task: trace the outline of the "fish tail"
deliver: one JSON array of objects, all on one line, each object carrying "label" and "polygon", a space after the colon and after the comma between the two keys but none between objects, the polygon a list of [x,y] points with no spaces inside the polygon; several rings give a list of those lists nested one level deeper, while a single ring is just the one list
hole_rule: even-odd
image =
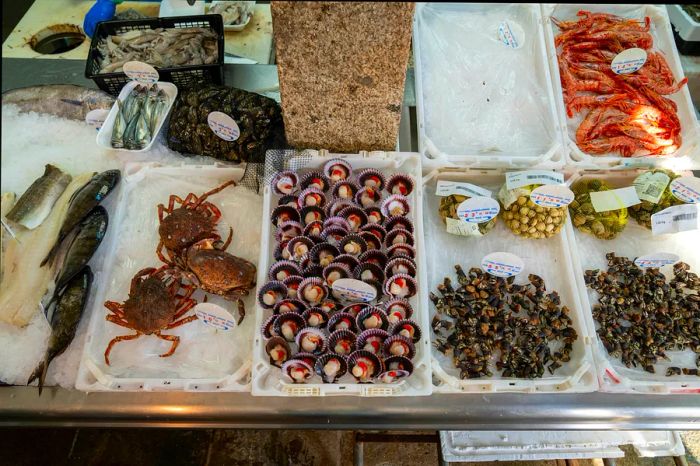
[{"label": "fish tail", "polygon": [[47,372],[48,366],[48,360],[45,358],[36,368],[28,380],[27,385],[31,384],[34,380],[39,379],[39,395],[41,395]]}]

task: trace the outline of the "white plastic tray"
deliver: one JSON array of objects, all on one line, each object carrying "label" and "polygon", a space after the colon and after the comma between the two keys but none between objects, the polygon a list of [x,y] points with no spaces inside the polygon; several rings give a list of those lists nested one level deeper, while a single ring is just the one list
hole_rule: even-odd
[{"label": "white plastic tray", "polygon": [[[700,272],[700,231],[690,231],[674,234],[652,236],[651,231],[640,225],[630,217],[627,226],[614,240],[600,240],[591,235],[575,230],[575,240],[571,254],[574,259],[576,270],[576,279],[591,334],[594,340],[592,345],[601,391],[631,393],[700,393],[700,377],[683,375],[666,377],[665,373],[667,366],[694,367],[695,355],[691,350],[680,352],[666,352],[672,361],[658,360],[655,374],[648,373],[641,368],[628,368],[619,360],[610,357],[595,333],[597,326],[594,322],[591,311],[592,304],[597,302],[596,293],[586,288],[583,277],[584,270],[595,269],[607,270],[607,262],[605,255],[609,252],[632,259],[644,255],[657,252],[668,252],[678,254],[684,262],[689,264],[693,272]],[[642,170],[610,171],[586,171],[573,176],[570,181],[593,178],[602,179],[615,188],[630,186]],[[672,277],[672,266],[666,266],[660,270]]]},{"label": "white plastic tray", "polygon": [[692,42],[700,41],[700,24],[696,21],[684,10],[680,4],[667,5],[668,13],[673,25],[681,38],[685,41]]},{"label": "white plastic tray", "polygon": [[[324,384],[316,374],[308,383],[296,384],[286,381],[280,369],[270,364],[269,357],[265,351],[265,340],[260,333],[263,322],[272,313],[256,304],[256,328],[252,375],[252,394],[258,396],[316,396],[339,395],[370,396],[408,396],[429,395],[432,389],[431,378],[428,317],[421,305],[427,297],[424,285],[426,281],[424,245],[423,241],[421,171],[420,157],[415,153],[385,152],[374,152],[359,154],[330,154],[326,151],[307,151],[303,154],[311,154],[311,161],[289,160],[290,169],[321,169],[327,160],[338,157],[345,159],[352,165],[354,171],[369,168],[379,169],[387,176],[394,172],[407,173],[415,179],[415,189],[408,199],[411,203],[409,217],[414,222],[418,289],[417,295],[408,300],[415,311],[412,318],[421,326],[422,338],[416,345],[416,355],[413,359],[414,371],[411,376],[391,384],[376,383],[370,384],[358,384],[348,373],[335,384]],[[270,264],[274,261],[274,228],[270,220],[271,211],[277,204],[278,195],[272,193],[269,185],[264,187],[264,199],[262,241],[258,271],[258,288],[265,283]]]},{"label": "white plastic tray", "polygon": [[[158,138],[170,111],[178,94],[178,89],[174,84],[167,82],[157,82],[158,87],[167,94],[168,102],[150,142],[142,149],[138,150],[133,150],[122,148],[112,148],[111,141],[114,123],[118,112],[118,107],[116,101],[112,107],[103,125],[101,126],[96,139],[98,145],[107,149],[129,152],[145,152],[151,149],[154,143]],[[122,88],[117,98],[123,102],[129,94],[139,83],[135,81],[131,81]]]},{"label": "white plastic tray", "polygon": [[678,115],[681,125],[682,145],[676,153],[661,157],[650,156],[627,158],[614,154],[596,156],[585,153],[579,149],[575,142],[575,133],[579,123],[583,118],[580,113],[570,120],[566,115],[556,50],[554,44],[554,38],[558,30],[551,20],[551,16],[561,20],[573,20],[579,10],[610,13],[625,17],[641,19],[648,15],[651,20],[651,31],[654,41],[654,49],[662,51],[676,79],[680,80],[685,76],[673,37],[670,21],[665,7],[650,5],[604,5],[582,4],[542,4],[542,13],[546,37],[550,71],[555,91],[555,102],[568,153],[566,164],[578,168],[624,168],[644,166],[663,166],[676,170],[686,170],[700,167],[700,126],[697,121],[687,84],[678,92],[668,97],[678,105]]},{"label": "white plastic tray", "polygon": [[[419,3],[416,8],[413,33],[419,149],[424,158],[438,160],[444,165],[466,165],[472,167],[529,167],[554,168],[564,166],[564,148],[559,119],[556,112],[539,6],[535,4],[473,4]],[[521,48],[513,49],[498,40],[498,27],[504,20],[523,30]]]},{"label": "white plastic tray", "polygon": [[[180,344],[172,356],[165,358],[158,357],[169,348],[169,343],[152,336],[145,336],[116,344],[110,356],[111,366],[106,366],[103,355],[108,342],[117,335],[134,334],[132,330],[118,326],[105,320],[107,312],[103,304],[107,299],[122,302],[127,298],[131,277],[144,267],[157,267],[161,265],[155,251],[158,240],[157,203],[167,204],[170,194],[177,194],[183,198],[190,192],[201,194],[230,179],[241,179],[245,170],[218,165],[160,166],[154,164],[127,164],[121,182],[117,210],[113,218],[103,247],[110,251],[103,276],[98,280],[93,307],[85,310],[90,319],[87,337],[76,383],[77,389],[87,391],[143,391],[166,390],[201,391],[246,391],[250,389],[249,379],[255,307],[254,289],[245,300],[247,315],[240,326],[230,331],[219,331],[197,320],[164,333],[181,336]],[[233,227],[234,235],[229,252],[257,264],[260,230],[261,226],[257,220],[262,203],[261,197],[242,187],[229,187],[209,198],[222,210],[221,233],[228,232],[228,226]],[[236,305],[208,293],[208,301],[226,307],[237,321]],[[202,303],[202,293],[198,290],[193,297]]]},{"label": "white plastic tray", "polygon": [[[240,24],[235,25],[229,24],[224,24],[224,31],[234,31],[236,32],[241,31],[246,28],[252,18],[254,14],[254,9],[255,1],[246,1],[240,3],[245,3],[251,5],[251,12],[246,21]],[[205,6],[206,10],[206,14],[210,14],[209,10],[215,5],[219,3],[234,3],[227,1],[212,1],[211,3]]]},{"label": "white plastic tray", "polygon": [[[568,217],[564,229],[554,237],[540,240],[521,238],[510,231],[500,218],[492,231],[482,237],[464,237],[447,233],[438,212],[440,198],[434,194],[438,180],[468,182],[490,190],[495,196],[504,182],[504,171],[448,168],[434,171],[424,178],[424,226],[426,235],[427,281],[428,291],[424,294],[423,307],[428,310],[430,319],[436,314],[435,306],[429,301],[427,293],[434,292],[447,276],[456,281],[454,265],[459,264],[466,272],[473,267],[480,267],[482,258],[490,253],[500,251],[513,253],[523,259],[526,268],[516,277],[516,283],[528,283],[527,274],[534,273],[543,278],[548,290],[556,290],[560,295],[562,304],[569,308],[573,326],[579,335],[574,344],[570,362],[564,364],[552,375],[545,369],[544,377],[537,379],[503,378],[496,370],[493,377],[462,380],[451,359],[432,347],[435,392],[449,393],[537,392],[542,393],[595,391],[598,387],[591,351],[591,338],[581,304],[574,276],[574,265],[569,252],[573,233],[571,223]],[[431,340],[436,337],[430,328]]]}]

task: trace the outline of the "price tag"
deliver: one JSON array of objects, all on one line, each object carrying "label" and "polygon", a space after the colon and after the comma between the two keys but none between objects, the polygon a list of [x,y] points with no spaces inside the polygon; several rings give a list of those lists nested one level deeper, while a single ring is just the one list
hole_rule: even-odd
[{"label": "price tag", "polygon": [[131,79],[139,82],[143,84],[151,84],[156,83],[159,79],[159,73],[152,65],[138,61],[130,61],[123,64],[123,72]]},{"label": "price tag", "polygon": [[494,276],[504,278],[517,275],[524,269],[524,261],[519,257],[513,254],[505,252],[494,252],[484,257],[481,262],[481,266],[484,271]]},{"label": "price tag", "polygon": [[696,230],[700,228],[698,221],[698,213],[700,204],[685,204],[669,207],[652,215],[651,218],[652,234],[656,235]]},{"label": "price tag", "polygon": [[522,47],[524,34],[524,30],[516,23],[508,21],[503,21],[499,24],[497,33],[499,40],[505,45],[511,48],[516,49]]},{"label": "price tag", "polygon": [[478,224],[487,222],[497,216],[500,210],[500,206],[498,202],[490,197],[476,196],[463,201],[457,208],[457,214],[461,220],[465,222]]},{"label": "price tag", "polygon": [[614,73],[619,74],[627,74],[632,73],[640,69],[645,63],[647,59],[647,54],[645,50],[640,48],[630,48],[621,52],[614,57],[611,63],[611,68]]},{"label": "price tag", "polygon": [[692,176],[687,176],[674,179],[670,185],[670,192],[678,199],[687,203],[700,203],[700,179]]},{"label": "price tag", "polygon": [[617,210],[634,205],[638,204],[641,202],[637,194],[635,187],[631,186],[612,190],[595,192],[590,193],[591,202],[595,211],[598,212],[604,212],[613,210]]},{"label": "price tag", "polygon": [[509,190],[528,185],[536,184],[540,185],[547,184],[563,184],[564,180],[563,174],[557,172],[544,170],[528,170],[530,171],[512,172],[506,173],[506,187]]},{"label": "price tag", "polygon": [[227,141],[234,141],[238,139],[240,135],[240,130],[237,124],[233,118],[222,112],[215,111],[210,113],[208,116],[208,124],[212,131],[220,138]]},{"label": "price tag", "polygon": [[666,265],[670,265],[674,264],[680,260],[680,257],[678,255],[670,253],[659,252],[639,257],[634,260],[635,265],[641,268],[659,268]]},{"label": "price tag", "polygon": [[463,182],[454,182],[442,180],[439,180],[437,184],[436,195],[442,197],[452,195],[461,195],[471,197],[479,196],[486,197],[492,197],[491,191],[469,183]]},{"label": "price tag", "polygon": [[653,173],[649,172],[645,172],[637,177],[633,183],[640,200],[647,201],[656,204],[659,200],[670,181],[670,177],[662,172]]},{"label": "price tag", "polygon": [[530,195],[532,202],[539,206],[547,208],[563,207],[568,205],[575,199],[575,194],[568,187],[560,185],[543,185],[534,189]]},{"label": "price tag", "polygon": [[447,217],[446,220],[446,231],[451,234],[462,236],[482,236],[477,223],[468,223],[461,220],[456,219]]},{"label": "price tag", "polygon": [[109,114],[109,110],[105,109],[94,109],[87,113],[85,119],[86,123],[94,127],[98,130],[101,128],[107,118],[108,114]]},{"label": "price tag", "polygon": [[345,278],[336,280],[333,282],[332,289],[333,295],[337,298],[349,301],[358,301],[369,302],[375,299],[377,294],[376,289],[372,286],[359,280]]},{"label": "price tag", "polygon": [[228,331],[233,329],[236,325],[232,315],[225,309],[213,303],[199,303],[194,308],[195,313],[202,323],[220,330]]}]

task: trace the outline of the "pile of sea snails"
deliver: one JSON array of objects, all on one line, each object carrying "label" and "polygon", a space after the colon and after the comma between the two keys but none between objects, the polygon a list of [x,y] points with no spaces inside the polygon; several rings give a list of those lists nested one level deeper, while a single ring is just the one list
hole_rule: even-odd
[{"label": "pile of sea snails", "polygon": [[611,252],[606,255],[608,262],[608,271],[590,270],[585,271],[585,284],[598,293],[598,302],[592,306],[593,316],[599,326],[597,333],[609,355],[620,360],[628,367],[639,367],[650,373],[655,373],[654,365],[661,359],[668,359],[665,352],[691,350],[696,354],[695,367],[667,367],[666,376],[681,375],[699,375],[700,355],[700,278],[689,270],[688,264],[678,261],[673,267],[673,276],[670,280],[657,268],[642,269],[627,257],[619,257]]},{"label": "pile of sea snails", "polygon": [[[421,328],[412,318],[414,310],[409,301],[417,292],[415,239],[409,199],[414,189],[414,180],[406,174],[396,173],[387,178],[381,171],[369,168],[357,171],[345,159],[332,159],[325,164],[322,171],[309,170],[280,172],[271,180],[271,187],[278,201],[270,220],[276,228],[274,262],[269,269],[268,280],[259,290],[258,302],[268,315],[261,330],[265,340],[265,348],[271,364],[280,367],[286,380],[293,383],[322,382],[392,383],[412,374],[417,342],[421,339]],[[339,279],[354,279],[365,283],[366,300],[349,298],[332,286]]]},{"label": "pile of sea snails", "polygon": [[436,336],[434,346],[445,355],[451,355],[454,366],[460,370],[460,378],[465,379],[494,376],[494,370],[500,371],[503,377],[526,378],[539,378],[543,376],[545,368],[552,374],[565,363],[570,361],[574,343],[578,337],[566,306],[562,306],[557,291],[547,292],[543,279],[537,275],[529,274],[529,284],[519,285],[514,283],[515,277],[503,278],[490,275],[477,268],[472,268],[466,274],[460,265],[455,265],[458,280],[455,285],[448,276],[437,289],[441,296],[431,293],[430,297],[437,311],[432,323],[432,329]]}]

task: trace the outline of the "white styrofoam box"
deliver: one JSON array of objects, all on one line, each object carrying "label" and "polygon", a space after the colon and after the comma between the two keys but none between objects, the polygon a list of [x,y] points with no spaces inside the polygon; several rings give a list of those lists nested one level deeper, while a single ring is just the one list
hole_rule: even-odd
[{"label": "white styrofoam box", "polygon": [[679,35],[684,41],[691,42],[696,42],[700,41],[700,23],[694,20],[683,8],[681,4],[672,4],[667,6],[668,14],[673,25],[677,30]]},{"label": "white styrofoam box", "polygon": [[559,29],[551,22],[552,17],[561,20],[574,20],[579,10],[610,13],[625,17],[643,20],[647,15],[651,21],[651,33],[654,40],[654,49],[662,51],[677,81],[684,77],[679,55],[673,37],[669,18],[665,6],[645,5],[542,4],[543,23],[547,41],[547,50],[550,71],[555,91],[555,101],[568,153],[566,164],[580,169],[615,168],[625,168],[645,166],[659,166],[678,171],[700,167],[700,125],[697,121],[687,84],[678,92],[667,97],[677,104],[681,130],[682,144],[677,152],[664,156],[645,156],[626,158],[617,154],[593,155],[585,153],[575,144],[575,133],[586,112],[579,113],[569,120],[564,106],[563,93],[554,38]]},{"label": "white styrofoam box", "polygon": [[[75,387],[85,391],[145,391],[168,390],[199,391],[248,391],[254,320],[254,290],[243,300],[248,314],[241,324],[230,331],[222,331],[206,325],[200,319],[163,333],[180,336],[180,344],[172,356],[165,358],[158,357],[170,348],[170,343],[151,336],[142,336],[136,340],[120,342],[113,347],[109,367],[104,360],[104,352],[109,341],[117,335],[135,334],[133,330],[106,321],[107,312],[103,303],[107,300],[123,302],[127,299],[131,278],[144,267],[158,267],[162,265],[156,254],[156,247],[159,242],[157,205],[161,203],[167,206],[170,194],[175,194],[183,198],[190,192],[200,195],[230,179],[240,180],[244,172],[242,168],[219,165],[166,165],[130,163],[126,165],[121,183],[117,210],[112,219],[103,247],[110,251],[104,273],[97,283],[94,306],[85,311],[91,320]],[[233,240],[227,251],[257,264],[261,224],[256,220],[263,201],[260,196],[239,186],[231,186],[209,198],[223,213],[217,230],[226,239],[229,226],[233,228]],[[207,293],[208,301],[222,306],[232,314],[232,319],[237,320],[236,304]],[[201,303],[205,293],[198,291],[192,297]]]},{"label": "white styrofoam box", "polygon": [[[651,231],[640,225],[630,217],[624,230],[613,240],[602,240],[575,229],[575,239],[571,253],[576,269],[575,276],[589,327],[589,332],[593,337],[592,347],[601,391],[610,392],[666,394],[700,393],[700,377],[688,375],[665,377],[666,368],[674,366],[681,367],[695,367],[695,354],[691,350],[667,352],[670,361],[659,359],[655,375],[640,368],[628,368],[619,359],[611,358],[596,334],[597,325],[593,319],[591,310],[593,304],[597,302],[597,293],[587,289],[584,280],[584,270],[607,270],[607,260],[605,256],[609,252],[632,259],[648,254],[662,252],[677,254],[681,261],[688,263],[694,272],[700,271],[700,248],[695,247],[700,241],[700,230],[653,236]],[[572,183],[582,179],[602,179],[615,188],[632,186],[634,179],[644,170],[601,170],[599,171],[583,171],[573,175],[568,181]],[[673,275],[671,266],[666,266],[661,269],[669,278]]]},{"label": "white styrofoam box", "polygon": [[[161,115],[156,129],[149,143],[143,149],[137,150],[133,150],[122,148],[112,148],[111,141],[114,123],[119,110],[117,102],[115,101],[104,123],[99,129],[96,140],[98,145],[107,149],[129,152],[145,152],[151,149],[160,134],[164,124],[178,94],[178,89],[174,84],[167,82],[157,82],[158,87],[164,91],[168,99],[167,105]],[[140,84],[136,81],[131,81],[123,87],[118,96],[117,99],[123,102],[135,87]]]},{"label": "white styrofoam box", "polygon": [[[437,286],[448,276],[455,282],[456,276],[454,265],[459,264],[467,274],[471,267],[479,268],[483,257],[493,252],[508,252],[519,256],[525,263],[524,269],[516,278],[516,283],[528,283],[528,275],[532,273],[543,277],[548,291],[556,290],[560,295],[562,304],[568,307],[573,326],[578,334],[578,338],[574,344],[570,362],[564,364],[551,375],[546,369],[542,379],[503,378],[495,369],[493,377],[462,380],[451,358],[432,348],[434,377],[439,384],[434,388],[434,392],[446,393],[535,392],[539,393],[572,392],[592,392],[598,388],[591,350],[592,338],[584,315],[574,277],[574,264],[569,254],[573,232],[569,218],[559,234],[547,239],[528,239],[515,235],[504,223],[500,215],[494,228],[483,237],[464,237],[448,233],[438,213],[440,198],[435,193],[437,182],[443,180],[471,183],[491,191],[494,198],[505,181],[504,170],[498,169],[487,170],[447,168],[435,170],[425,177],[423,195],[424,228],[426,233],[427,282],[428,292],[436,292]],[[426,294],[422,306],[428,311],[431,320],[436,313],[435,307]],[[431,338],[436,337],[430,329]]]},{"label": "white styrofoam box", "polygon": [[[419,147],[423,160],[436,159],[443,165],[466,165],[474,168],[523,167],[557,168],[563,166],[565,158],[561,124],[556,111],[539,5],[533,4],[418,3],[414,19],[413,40]],[[499,40],[499,26],[509,27],[518,42],[513,49]]]},{"label": "white styrofoam box", "polygon": [[[334,384],[323,383],[317,374],[308,383],[294,384],[286,379],[279,368],[271,364],[265,350],[265,340],[260,331],[264,321],[272,312],[256,304],[256,328],[252,375],[252,394],[256,396],[317,396],[340,395],[369,396],[410,396],[429,395],[432,389],[430,359],[429,323],[427,313],[422,305],[427,296],[426,284],[425,249],[423,241],[421,169],[420,155],[413,153],[391,152],[365,152],[361,154],[330,154],[326,151],[305,151],[300,158],[289,160],[289,169],[296,170],[310,169],[321,170],[325,163],[332,158],[341,158],[350,163],[354,171],[369,168],[380,170],[387,176],[396,172],[407,173],[415,180],[415,188],[409,197],[410,205],[409,218],[414,222],[418,294],[408,299],[414,311],[412,318],[421,326],[422,338],[416,345],[416,355],[413,359],[414,371],[411,376],[391,384],[380,383],[358,384],[351,375],[347,374]],[[274,262],[275,230],[270,220],[272,210],[276,207],[279,197],[266,185],[264,189],[264,198],[262,240],[258,272],[258,288],[266,282],[270,265]]]},{"label": "white styrofoam box", "polygon": [[570,459],[616,458],[626,456],[619,446],[631,444],[640,457],[679,456],[686,452],[679,434],[672,431],[441,431],[440,435],[443,458],[447,462],[522,461],[538,461]]},{"label": "white styrofoam box", "polygon": [[254,12],[255,1],[222,1],[214,0],[209,4],[205,6],[206,14],[213,14],[209,11],[214,5],[219,4],[231,4],[235,3],[244,4],[249,8],[250,13],[247,18],[246,21],[240,24],[232,25],[234,24],[224,24],[224,31],[241,31],[246,28],[250,21],[253,16]]}]

